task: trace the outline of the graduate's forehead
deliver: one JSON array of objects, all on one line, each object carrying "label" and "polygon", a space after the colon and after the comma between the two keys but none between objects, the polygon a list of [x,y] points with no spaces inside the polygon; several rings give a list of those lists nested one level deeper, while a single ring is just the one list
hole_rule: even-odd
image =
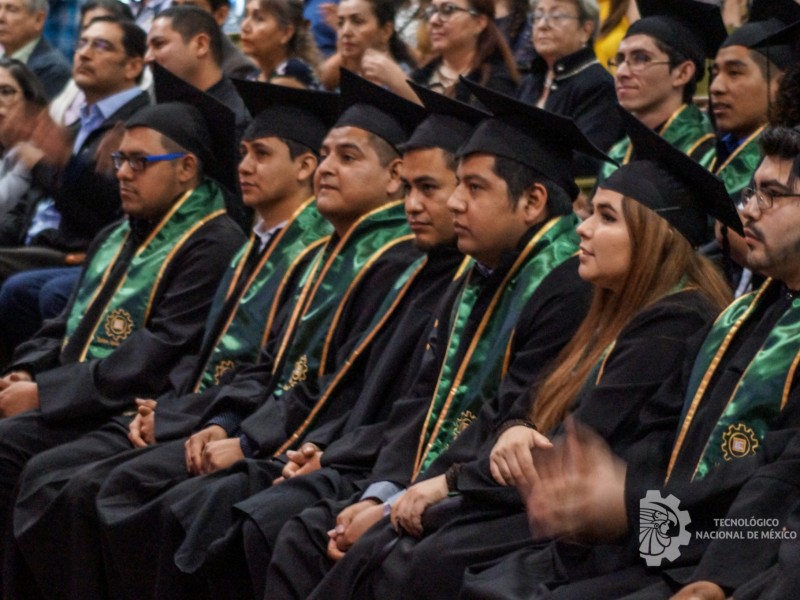
[{"label": "graduate's forehead", "polygon": [[349,149],[360,151],[363,154],[367,154],[371,148],[371,140],[373,134],[361,128],[353,126],[343,126],[331,129],[328,133],[322,144],[322,149],[327,152],[338,151]]},{"label": "graduate's forehead", "polygon": [[145,153],[164,151],[164,143],[165,136],[160,132],[150,128],[141,126],[137,126],[126,129],[120,145],[120,151],[128,153],[135,152],[140,152]]}]

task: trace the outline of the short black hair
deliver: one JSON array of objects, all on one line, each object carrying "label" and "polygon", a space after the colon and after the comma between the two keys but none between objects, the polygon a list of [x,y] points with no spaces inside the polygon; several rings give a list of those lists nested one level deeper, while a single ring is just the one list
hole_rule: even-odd
[{"label": "short black hair", "polygon": [[218,66],[222,62],[222,34],[219,26],[211,14],[195,6],[171,6],[157,15],[156,19],[165,18],[170,19],[172,28],[181,35],[182,40],[187,43],[197,35],[204,34],[208,36],[212,59]]},{"label": "short black hair", "polygon": [[87,13],[93,10],[102,10],[108,13],[108,15],[123,20],[134,21],[134,16],[130,7],[119,0],[87,0],[80,8],[81,21]]},{"label": "short black hair", "polygon": [[146,41],[146,33],[137,25],[131,21],[111,16],[101,16],[95,18],[90,21],[89,25],[103,22],[116,24],[123,31],[123,37],[122,41],[124,50],[127,56],[133,58],[144,58],[147,46]]},{"label": "short black hair", "polygon": [[368,141],[370,145],[375,151],[378,157],[379,162],[382,167],[387,167],[392,161],[401,157],[398,151],[388,142],[376,134],[369,132]]},{"label": "short black hair", "polygon": [[765,129],[759,139],[759,143],[763,156],[768,157],[775,157],[785,160],[791,160],[793,164],[788,182],[788,186],[794,186],[800,175],[800,126],[796,126],[792,128],[779,126],[777,127],[769,127]]},{"label": "short black hair", "polygon": [[552,180],[530,167],[510,158],[494,156],[493,173],[506,182],[508,199],[512,207],[516,206],[523,194],[535,184],[541,184],[547,192],[547,209],[549,218],[572,213],[572,200],[567,192]]},{"label": "short black hair", "polygon": [[[657,38],[653,37],[656,47],[667,55],[669,62],[669,69],[671,70],[687,61],[695,62],[686,54],[675,49],[670,45]],[[683,90],[682,101],[687,104],[691,104],[697,87],[697,80],[702,77],[700,73],[695,73],[695,76],[684,86]]]},{"label": "short black hair", "polygon": [[278,138],[288,147],[290,158],[293,160],[299,156],[306,153],[310,153],[319,158],[319,149],[314,150],[303,144],[290,139]]}]

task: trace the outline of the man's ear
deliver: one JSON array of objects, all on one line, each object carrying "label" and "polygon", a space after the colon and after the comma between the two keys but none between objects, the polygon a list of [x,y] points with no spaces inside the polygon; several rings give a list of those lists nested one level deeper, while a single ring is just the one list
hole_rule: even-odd
[{"label": "man's ear", "polygon": [[198,58],[204,57],[210,53],[210,39],[208,35],[204,33],[199,33],[194,37],[192,41],[196,49],[196,54]]},{"label": "man's ear", "polygon": [[680,88],[686,85],[695,77],[696,71],[696,66],[693,61],[688,60],[673,68],[671,72],[672,82],[672,86],[675,88]]},{"label": "man's ear", "polygon": [[402,159],[398,157],[398,158],[392,160],[387,167],[389,174],[389,178],[386,189],[388,198],[398,198],[404,189],[404,185],[401,176]]},{"label": "man's ear", "polygon": [[199,165],[196,157],[192,154],[189,153],[179,159],[178,160],[177,178],[180,183],[187,183],[198,177]]},{"label": "man's ear", "polygon": [[297,166],[297,171],[296,175],[298,182],[312,179],[319,162],[317,157],[311,152],[307,152],[295,158],[295,163]]},{"label": "man's ear", "polygon": [[518,202],[517,209],[522,212],[525,223],[529,226],[544,221],[547,217],[547,202],[548,196],[547,189],[540,183],[534,183],[524,191]]}]

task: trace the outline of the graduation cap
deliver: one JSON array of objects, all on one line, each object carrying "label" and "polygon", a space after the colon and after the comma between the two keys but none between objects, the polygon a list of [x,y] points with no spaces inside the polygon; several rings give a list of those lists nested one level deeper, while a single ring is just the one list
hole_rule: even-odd
[{"label": "graduation cap", "polygon": [[486,153],[511,159],[527,166],[555,182],[573,198],[577,197],[579,190],[574,181],[573,151],[576,151],[601,160],[613,162],[608,156],[591,143],[571,119],[524,103],[461,77],[462,84],[467,85],[476,98],[492,113],[492,117],[484,120],[479,124],[469,139],[458,151],[459,157],[474,153]]},{"label": "graduation cap", "polygon": [[328,131],[339,115],[339,95],[333,93],[296,88],[266,83],[241,80],[232,80],[250,113],[254,118],[243,135],[243,139],[248,140],[272,136],[293,141],[303,145],[317,153]]},{"label": "graduation cap", "polygon": [[728,35],[718,6],[705,2],[693,0],[637,0],[637,5],[643,18],[635,22],[629,27],[625,37],[642,34],[650,36],[664,43],[692,60],[696,66],[695,79],[700,80],[705,74],[704,63],[705,57],[713,58]]},{"label": "graduation cap", "polygon": [[423,103],[428,113],[427,117],[418,125],[409,139],[400,148],[403,152],[420,148],[441,148],[455,155],[460,146],[466,141],[479,123],[492,115],[470,105],[443,95],[413,82],[409,81],[409,84]]},{"label": "graduation cap", "polygon": [[367,131],[380,137],[396,149],[407,139],[415,128],[426,117],[426,111],[422,106],[404,99],[388,90],[365,79],[346,69],[340,68],[340,85],[342,112],[334,127],[354,126]]},{"label": "graduation cap", "polygon": [[763,38],[752,45],[753,49],[760,52],[762,48],[766,57],[785,71],[794,62],[800,62],[800,16],[798,20],[790,24]]},{"label": "graduation cap", "polygon": [[236,142],[233,132],[235,128],[235,118],[233,112],[225,105],[168,71],[154,62],[151,67],[157,104],[146,107],[138,111],[124,124],[126,128],[140,126],[154,129],[199,158],[203,166],[204,172],[231,191],[238,189],[237,166],[238,162]]},{"label": "graduation cap", "polygon": [[618,169],[598,187],[617,192],[637,201],[665,219],[695,247],[706,241],[708,226],[707,216],[711,216],[743,236],[741,221],[722,181],[697,162],[670,144],[622,107],[617,107],[633,148],[632,160]]},{"label": "graduation cap", "polygon": [[750,10],[750,21],[731,34],[721,46],[725,47],[739,45],[757,51],[783,71],[800,59],[800,54],[797,50],[797,44],[792,44],[790,40],[775,36],[789,25],[800,19],[800,4],[792,0],[754,0]]}]

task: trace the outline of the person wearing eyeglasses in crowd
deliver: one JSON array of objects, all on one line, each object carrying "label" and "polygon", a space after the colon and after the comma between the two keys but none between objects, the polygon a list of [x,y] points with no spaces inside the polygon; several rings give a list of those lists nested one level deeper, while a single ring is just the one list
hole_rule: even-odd
[{"label": "person wearing eyeglasses in crowd", "polygon": [[[692,103],[697,83],[704,77],[706,57],[713,57],[726,34],[718,7],[694,0],[678,0],[666,3],[655,0],[641,0],[637,3],[643,18],[631,25],[609,65],[614,74],[618,102],[667,141],[708,168],[714,159],[715,138],[711,124],[706,116]],[[630,161],[631,147],[628,138],[623,138],[608,153],[622,165]],[[598,177],[601,181],[607,178],[616,167],[607,164],[602,167]]]},{"label": "person wearing eyeglasses in crowd", "polygon": [[[597,59],[592,48],[592,43],[598,23],[599,10],[596,0],[540,0],[535,3],[531,17],[533,28],[532,40],[537,57],[532,66],[532,73],[523,78],[518,95],[519,99],[543,109],[570,117],[596,146],[605,151],[623,135],[621,123],[614,107],[617,103],[613,79]],[[582,157],[576,164],[577,176],[595,176],[601,162]]]},{"label": "person wearing eyeglasses in crowd", "polygon": [[464,102],[470,102],[473,98],[467,86],[459,80],[459,75],[484,86],[511,96],[515,94],[519,79],[518,71],[509,47],[494,21],[495,9],[493,0],[435,0],[424,11],[432,50],[434,58],[413,72],[409,78],[400,66],[391,61],[382,61],[378,68],[364,72],[366,77],[388,88],[397,94],[414,101],[419,102],[406,80],[411,79],[416,83]]}]

